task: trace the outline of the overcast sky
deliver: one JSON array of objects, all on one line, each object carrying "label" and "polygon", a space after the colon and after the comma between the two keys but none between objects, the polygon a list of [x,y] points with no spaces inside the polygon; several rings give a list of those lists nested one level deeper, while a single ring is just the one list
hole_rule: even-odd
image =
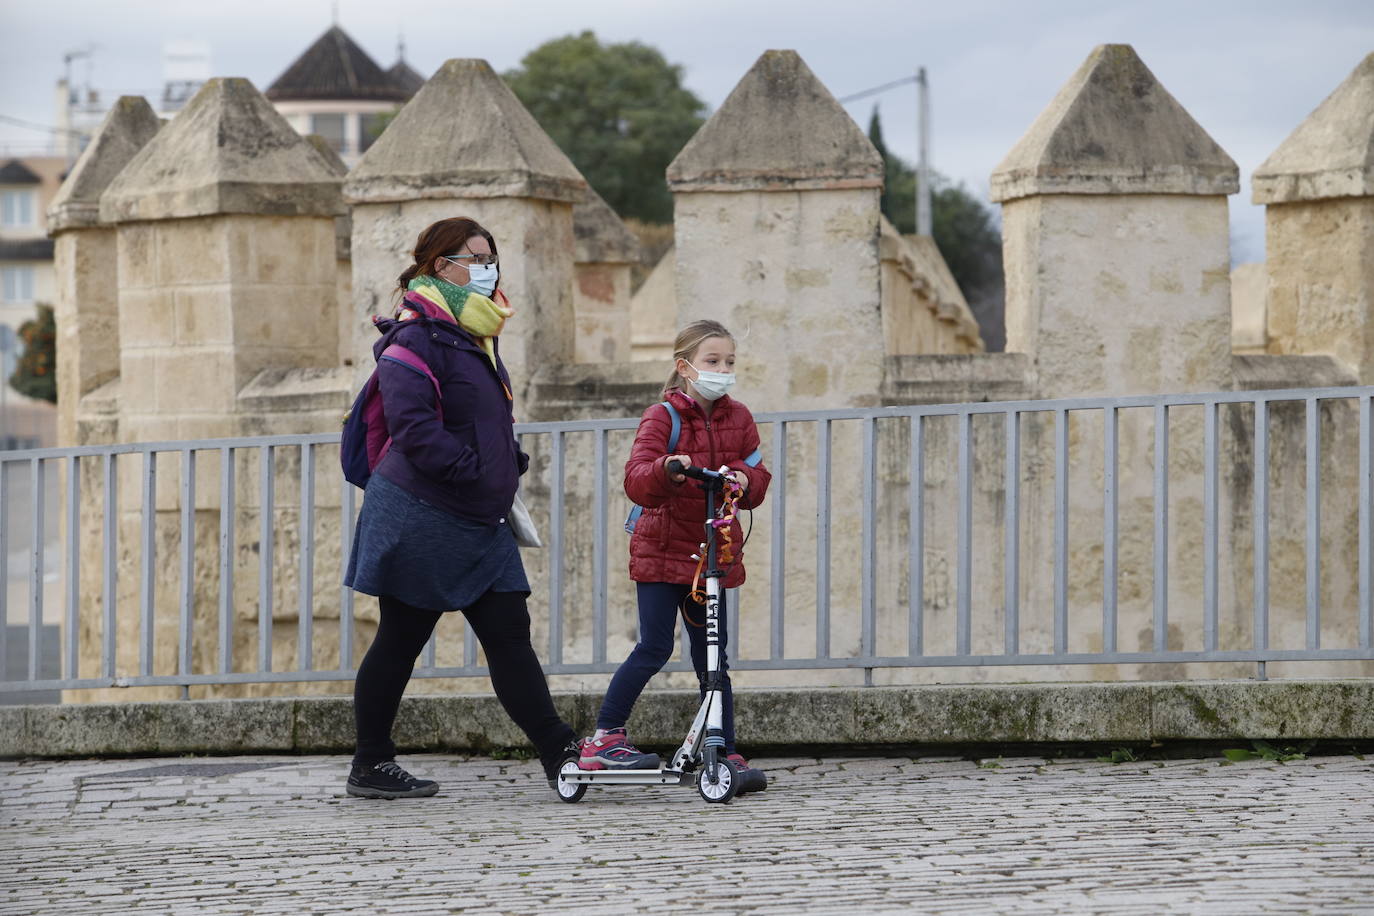
[{"label": "overcast sky", "polygon": [[[686,84],[714,109],[763,50],[794,48],[838,98],[904,77],[923,64],[929,71],[932,96],[932,160],[935,167],[985,196],[989,173],[1097,43],[1129,42],[1164,85],[1240,165],[1243,191],[1232,198],[1233,258],[1238,263],[1263,259],[1263,209],[1249,204],[1248,175],[1374,47],[1374,4],[1368,0],[1205,0],[1129,3],[1106,0],[1033,3],[983,0],[776,0],[698,0],[694,4],[609,0],[455,3],[438,0],[337,0],[339,24],[385,67],[395,61],[398,36],[404,36],[409,63],[426,76],[448,57],[482,57],[500,71],[516,65],[527,51],[550,38],[590,28],[604,41],[643,40],[685,68]],[[54,83],[63,71],[62,52],[95,43],[90,75],[103,94],[156,93],[162,82],[162,42],[186,37],[210,42],[214,74],[246,77],[263,89],[331,23],[331,0],[242,0],[200,4],[182,0],[0,0],[0,116],[54,124]],[[910,84],[847,106],[865,129],[874,103],[880,104],[888,147],[909,159],[915,156],[915,90]],[[46,135],[0,122],[0,150],[36,149]],[[76,63],[73,76],[84,80],[86,64]]]}]

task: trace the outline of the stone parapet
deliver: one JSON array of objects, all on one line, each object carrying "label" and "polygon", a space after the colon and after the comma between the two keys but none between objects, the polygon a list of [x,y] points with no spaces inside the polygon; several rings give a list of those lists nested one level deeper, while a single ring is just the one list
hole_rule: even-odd
[{"label": "stone parapet", "polygon": [[287,216],[340,216],[344,211],[339,192],[340,179],[313,146],[303,140],[250,82],[240,78],[215,78],[206,83],[181,112],[120,171],[101,197],[100,217],[103,222],[117,223],[236,214]]},{"label": "stone parapet", "polygon": [[1157,80],[1129,45],[1098,45],[994,171],[991,180],[991,197],[995,203],[1044,194],[1148,194],[1229,195],[1239,190],[1237,165]]},{"label": "stone parapet", "polygon": [[881,188],[884,174],[881,156],[850,117],[794,50],[769,50],[762,55],[710,119],[685,146],[667,169],[667,181],[674,194],[697,191],[788,191]]},{"label": "stone parapet", "polygon": [[[742,741],[752,752],[803,747],[826,749],[854,746],[969,746],[1059,744],[1141,744],[1256,740],[1310,740],[1366,742],[1374,739],[1374,679],[1325,680],[931,685],[900,687],[736,690],[737,722]],[[0,707],[0,758],[130,755],[285,753],[349,753],[355,742],[353,703],[348,696]],[[422,695],[403,698],[393,733],[401,752],[488,752],[529,744],[492,695]],[[700,701],[694,690],[653,690],[642,695],[628,724],[639,745],[677,745]],[[554,693],[555,708],[580,734],[592,731],[602,693]]]},{"label": "stone parapet", "polygon": [[1374,53],[1369,53],[1353,71],[1283,142],[1256,170],[1252,178],[1252,201],[1257,204],[1281,204],[1337,198],[1374,196]]},{"label": "stone parapet", "polygon": [[47,221],[50,235],[67,229],[92,227],[100,224],[99,200],[108,186],[158,131],[161,124],[148,102],[142,96],[122,96],[116,102],[69,173],[49,207]]},{"label": "stone parapet", "polygon": [[421,199],[522,198],[578,203],[586,191],[586,181],[485,60],[455,59],[447,61],[400,111],[350,174],[344,192],[351,203],[401,202]]}]

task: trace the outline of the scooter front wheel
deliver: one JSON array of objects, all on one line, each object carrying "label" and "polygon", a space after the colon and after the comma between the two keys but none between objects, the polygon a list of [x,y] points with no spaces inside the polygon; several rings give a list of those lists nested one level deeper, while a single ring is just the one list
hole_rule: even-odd
[{"label": "scooter front wheel", "polygon": [[579,772],[579,767],[576,758],[569,758],[562,764],[556,784],[556,791],[561,801],[568,803],[576,803],[584,796],[587,790],[587,784],[571,782],[564,779],[564,774]]},{"label": "scooter front wheel", "polygon": [[[735,796],[739,788],[739,775],[732,762],[722,758],[713,765],[704,767],[698,772],[697,787],[700,795],[707,803],[726,803]],[[710,777],[714,774],[715,778],[714,783]]]}]

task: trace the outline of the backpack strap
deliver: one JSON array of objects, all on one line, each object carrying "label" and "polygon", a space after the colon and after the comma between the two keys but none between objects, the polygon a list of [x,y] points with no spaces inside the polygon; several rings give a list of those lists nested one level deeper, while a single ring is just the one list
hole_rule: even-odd
[{"label": "backpack strap", "polygon": [[671,423],[671,428],[667,446],[667,450],[670,455],[677,447],[681,430],[681,419],[680,415],[674,406],[666,400],[660,403],[667,411],[669,415]]},{"label": "backpack strap", "polygon": [[[677,447],[681,430],[681,417],[675,407],[666,400],[660,404],[667,410],[671,423],[671,427],[667,445],[667,451],[670,455]],[[633,505],[624,525],[625,532],[633,534],[637,522],[643,511],[643,506]]]},{"label": "backpack strap", "polygon": [[439,382],[423,358],[405,346],[393,343],[384,350],[378,361],[386,360],[403,366],[425,377],[430,381],[435,393],[436,401],[436,407],[441,424],[443,420],[442,394]]}]

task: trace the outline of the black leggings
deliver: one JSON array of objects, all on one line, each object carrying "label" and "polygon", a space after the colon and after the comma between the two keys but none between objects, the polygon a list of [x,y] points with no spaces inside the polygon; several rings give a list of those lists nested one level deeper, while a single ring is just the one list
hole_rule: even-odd
[{"label": "black leggings", "polygon": [[[531,645],[530,619],[523,593],[488,591],[464,612],[486,655],[493,688],[508,715],[527,735],[545,762],[559,755],[576,733],[556,713],[542,669]],[[401,698],[416,661],[443,613],[416,608],[389,597],[380,597],[380,627],[357,672],[354,696],[357,742],[354,764],[367,766],[393,759],[397,751],[390,736]]]}]

